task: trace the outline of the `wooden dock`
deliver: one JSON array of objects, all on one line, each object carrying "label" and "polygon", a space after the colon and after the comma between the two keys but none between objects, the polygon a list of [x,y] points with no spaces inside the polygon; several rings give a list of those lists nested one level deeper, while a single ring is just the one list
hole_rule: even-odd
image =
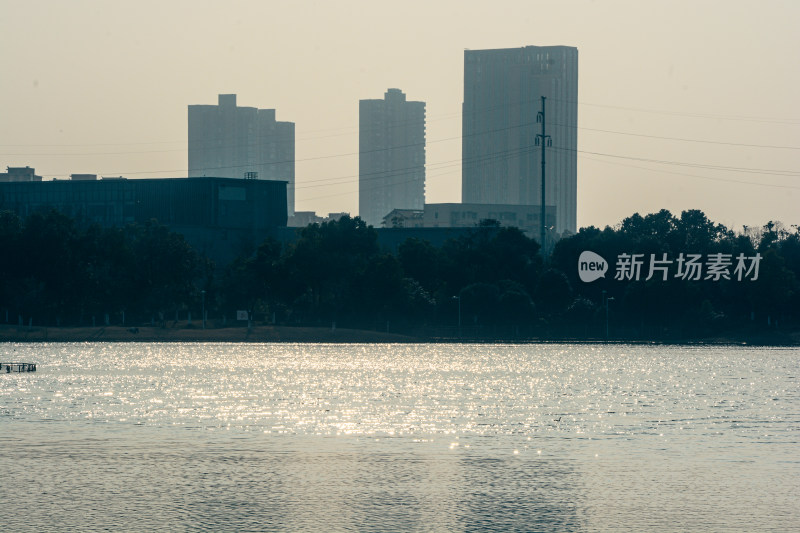
[{"label": "wooden dock", "polygon": [[12,362],[8,363],[4,362],[0,362],[0,373],[23,372],[36,372],[36,363],[22,363]]}]

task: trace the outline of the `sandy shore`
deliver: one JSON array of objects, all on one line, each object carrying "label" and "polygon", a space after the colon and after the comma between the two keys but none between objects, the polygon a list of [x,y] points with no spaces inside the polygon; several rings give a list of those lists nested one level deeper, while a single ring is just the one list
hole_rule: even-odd
[{"label": "sandy shore", "polygon": [[[118,326],[96,327],[23,327],[0,324],[0,342],[221,342],[284,343],[401,343],[460,342],[459,338],[426,338],[376,331],[339,328],[274,326],[235,327],[211,328],[191,327],[183,323],[176,326],[163,328],[142,326],[131,328]],[[638,344],[709,344],[716,345],[743,344],[773,346],[800,346],[800,330],[789,333],[713,337],[700,339],[671,340],[637,339],[614,339],[611,343]],[[602,339],[556,338],[522,339],[463,338],[462,341],[488,343],[496,342],[549,343],[553,342],[584,343],[604,343]]]},{"label": "sandy shore", "polygon": [[423,342],[419,339],[404,335],[364,330],[299,327],[269,326],[239,327],[204,329],[197,327],[147,327],[127,328],[118,326],[98,327],[24,327],[0,325],[0,342],[306,342],[329,343],[398,343]]}]

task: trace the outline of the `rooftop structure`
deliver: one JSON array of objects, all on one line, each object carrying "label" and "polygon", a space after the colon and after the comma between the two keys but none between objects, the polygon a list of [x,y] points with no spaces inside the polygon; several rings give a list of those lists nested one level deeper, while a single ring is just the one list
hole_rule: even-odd
[{"label": "rooftop structure", "polygon": [[35,169],[27,166],[25,167],[7,167],[7,173],[0,173],[0,182],[42,182],[42,177],[35,174]]}]

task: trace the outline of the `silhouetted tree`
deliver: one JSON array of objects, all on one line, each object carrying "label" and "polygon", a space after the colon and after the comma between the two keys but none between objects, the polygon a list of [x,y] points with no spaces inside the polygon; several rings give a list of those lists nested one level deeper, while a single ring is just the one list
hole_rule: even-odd
[{"label": "silhouetted tree", "polygon": [[398,258],[405,275],[417,281],[428,293],[435,293],[440,287],[442,282],[441,273],[442,254],[439,248],[434,247],[430,242],[414,238],[409,238],[398,247]]},{"label": "silhouetted tree", "polygon": [[564,312],[573,300],[573,295],[570,283],[566,275],[558,269],[550,268],[543,273],[539,281],[536,293],[536,300],[540,309],[544,312],[552,315],[556,315]]},{"label": "silhouetted tree", "polygon": [[351,314],[361,296],[356,291],[356,280],[363,275],[368,265],[378,253],[377,234],[373,228],[367,225],[359,218],[345,216],[336,221],[314,224],[303,229],[297,242],[288,249],[285,259],[288,275],[293,277],[298,283],[295,294],[296,299],[303,300],[306,293],[310,298],[310,311],[313,318],[325,320],[336,320]]}]

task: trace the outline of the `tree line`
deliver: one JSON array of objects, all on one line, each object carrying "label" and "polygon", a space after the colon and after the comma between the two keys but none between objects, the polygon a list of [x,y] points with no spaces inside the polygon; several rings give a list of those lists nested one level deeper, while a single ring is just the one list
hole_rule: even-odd
[{"label": "tree line", "polygon": [[[541,257],[539,244],[516,228],[500,227],[496,221],[482,221],[472,232],[437,247],[424,240],[408,239],[394,252],[381,248],[377,232],[356,216],[302,228],[295,242],[284,244],[269,238],[228,265],[216,265],[192,249],[180,235],[155,222],[121,228],[84,227],[56,211],[35,213],[23,220],[10,212],[0,213],[0,246],[6,253],[0,269],[0,310],[7,322],[38,325],[163,324],[191,313],[198,319],[203,308],[215,325],[233,322],[237,311],[246,310],[250,319],[264,323],[349,327],[435,336],[444,334],[488,338],[615,338],[677,340],[745,332],[797,329],[800,315],[800,232],[772,222],[747,234],[737,234],[694,209],[676,216],[664,210],[643,216],[634,214],[612,228],[588,227],[558,241],[548,258]],[[578,259],[588,250],[607,261],[604,275],[589,282],[580,280]],[[709,270],[687,275],[689,264]]]},{"label": "tree line", "polygon": [[185,241],[182,236],[155,222],[118,228],[102,228],[96,225],[81,227],[73,219],[53,210],[32,214],[23,220],[11,211],[0,212],[0,249],[4,250],[0,267],[0,317],[9,323],[24,325],[95,325],[148,320],[191,304],[196,299],[198,278],[207,264]]}]

